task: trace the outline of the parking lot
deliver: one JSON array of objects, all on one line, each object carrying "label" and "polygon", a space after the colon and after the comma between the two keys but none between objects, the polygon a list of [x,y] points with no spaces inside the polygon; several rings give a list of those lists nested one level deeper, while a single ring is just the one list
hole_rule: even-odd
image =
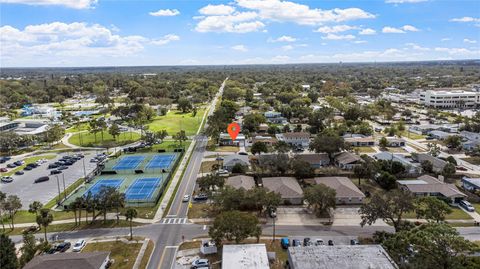
[{"label": "parking lot", "polygon": [[[29,204],[35,201],[39,201],[44,204],[48,202],[58,195],[58,185],[60,185],[60,191],[63,191],[65,181],[65,188],[67,188],[77,180],[82,177],[84,177],[84,171],[83,164],[85,164],[85,171],[87,175],[96,168],[96,163],[91,163],[90,159],[96,154],[92,153],[84,153],[85,158],[76,162],[61,173],[57,175],[50,175],[50,169],[47,169],[48,165],[57,161],[64,155],[70,155],[65,153],[66,154],[60,154],[54,159],[50,160],[36,168],[30,171],[25,171],[25,175],[12,175],[14,180],[10,183],[0,182],[0,190],[8,195],[17,195],[20,199],[22,203],[22,209],[28,209]],[[50,180],[49,181],[34,184],[34,180],[42,176],[49,176]],[[5,163],[0,167],[5,167]]]}]

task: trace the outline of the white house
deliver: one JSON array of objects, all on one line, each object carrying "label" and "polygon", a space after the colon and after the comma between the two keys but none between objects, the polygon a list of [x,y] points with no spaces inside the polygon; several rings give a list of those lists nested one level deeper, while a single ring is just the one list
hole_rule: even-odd
[{"label": "white house", "polygon": [[310,134],[305,132],[287,132],[289,133],[284,133],[276,134],[276,137],[278,141],[283,141],[291,145],[292,146],[305,148],[309,146],[310,140]]}]

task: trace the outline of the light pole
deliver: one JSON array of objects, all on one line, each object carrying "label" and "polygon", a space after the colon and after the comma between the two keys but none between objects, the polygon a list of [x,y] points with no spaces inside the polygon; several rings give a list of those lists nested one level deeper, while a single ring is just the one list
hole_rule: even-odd
[{"label": "light pole", "polygon": [[58,175],[56,175],[57,182],[58,192],[58,198],[57,203],[59,206],[61,197],[60,187]]},{"label": "light pole", "polygon": [[64,173],[62,173],[63,182],[64,192],[64,202],[66,199],[66,194],[67,196],[66,191],[65,180]]}]

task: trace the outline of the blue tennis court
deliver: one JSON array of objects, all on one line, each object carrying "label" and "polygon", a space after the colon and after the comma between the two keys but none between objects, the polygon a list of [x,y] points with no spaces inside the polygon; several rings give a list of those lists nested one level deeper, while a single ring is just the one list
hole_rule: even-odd
[{"label": "blue tennis court", "polygon": [[117,189],[121,184],[123,180],[124,179],[103,179],[98,181],[85,192],[84,196],[85,196],[89,193],[91,193],[91,195],[96,196],[100,191],[102,187],[112,187]]},{"label": "blue tennis court", "polygon": [[175,158],[175,155],[171,154],[167,154],[163,155],[156,155],[151,159],[146,168],[149,169],[161,169],[170,168],[170,167],[172,163]]},{"label": "blue tennis court", "polygon": [[119,160],[115,166],[114,165],[113,170],[128,170],[135,169],[145,158],[144,156],[140,156],[136,155],[134,156],[126,156]]},{"label": "blue tennis court", "polygon": [[158,186],[160,184],[161,180],[160,178],[142,178],[141,179],[137,179],[134,183],[130,185],[125,194],[126,200],[148,200],[151,196],[152,194]]}]

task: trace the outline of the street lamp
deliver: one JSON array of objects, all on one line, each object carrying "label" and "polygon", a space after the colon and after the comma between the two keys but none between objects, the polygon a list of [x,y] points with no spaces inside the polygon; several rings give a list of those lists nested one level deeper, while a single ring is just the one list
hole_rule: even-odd
[{"label": "street lamp", "polygon": [[58,175],[56,175],[57,182],[58,192],[58,196],[57,205],[61,204],[60,203],[61,196],[60,187]]}]

